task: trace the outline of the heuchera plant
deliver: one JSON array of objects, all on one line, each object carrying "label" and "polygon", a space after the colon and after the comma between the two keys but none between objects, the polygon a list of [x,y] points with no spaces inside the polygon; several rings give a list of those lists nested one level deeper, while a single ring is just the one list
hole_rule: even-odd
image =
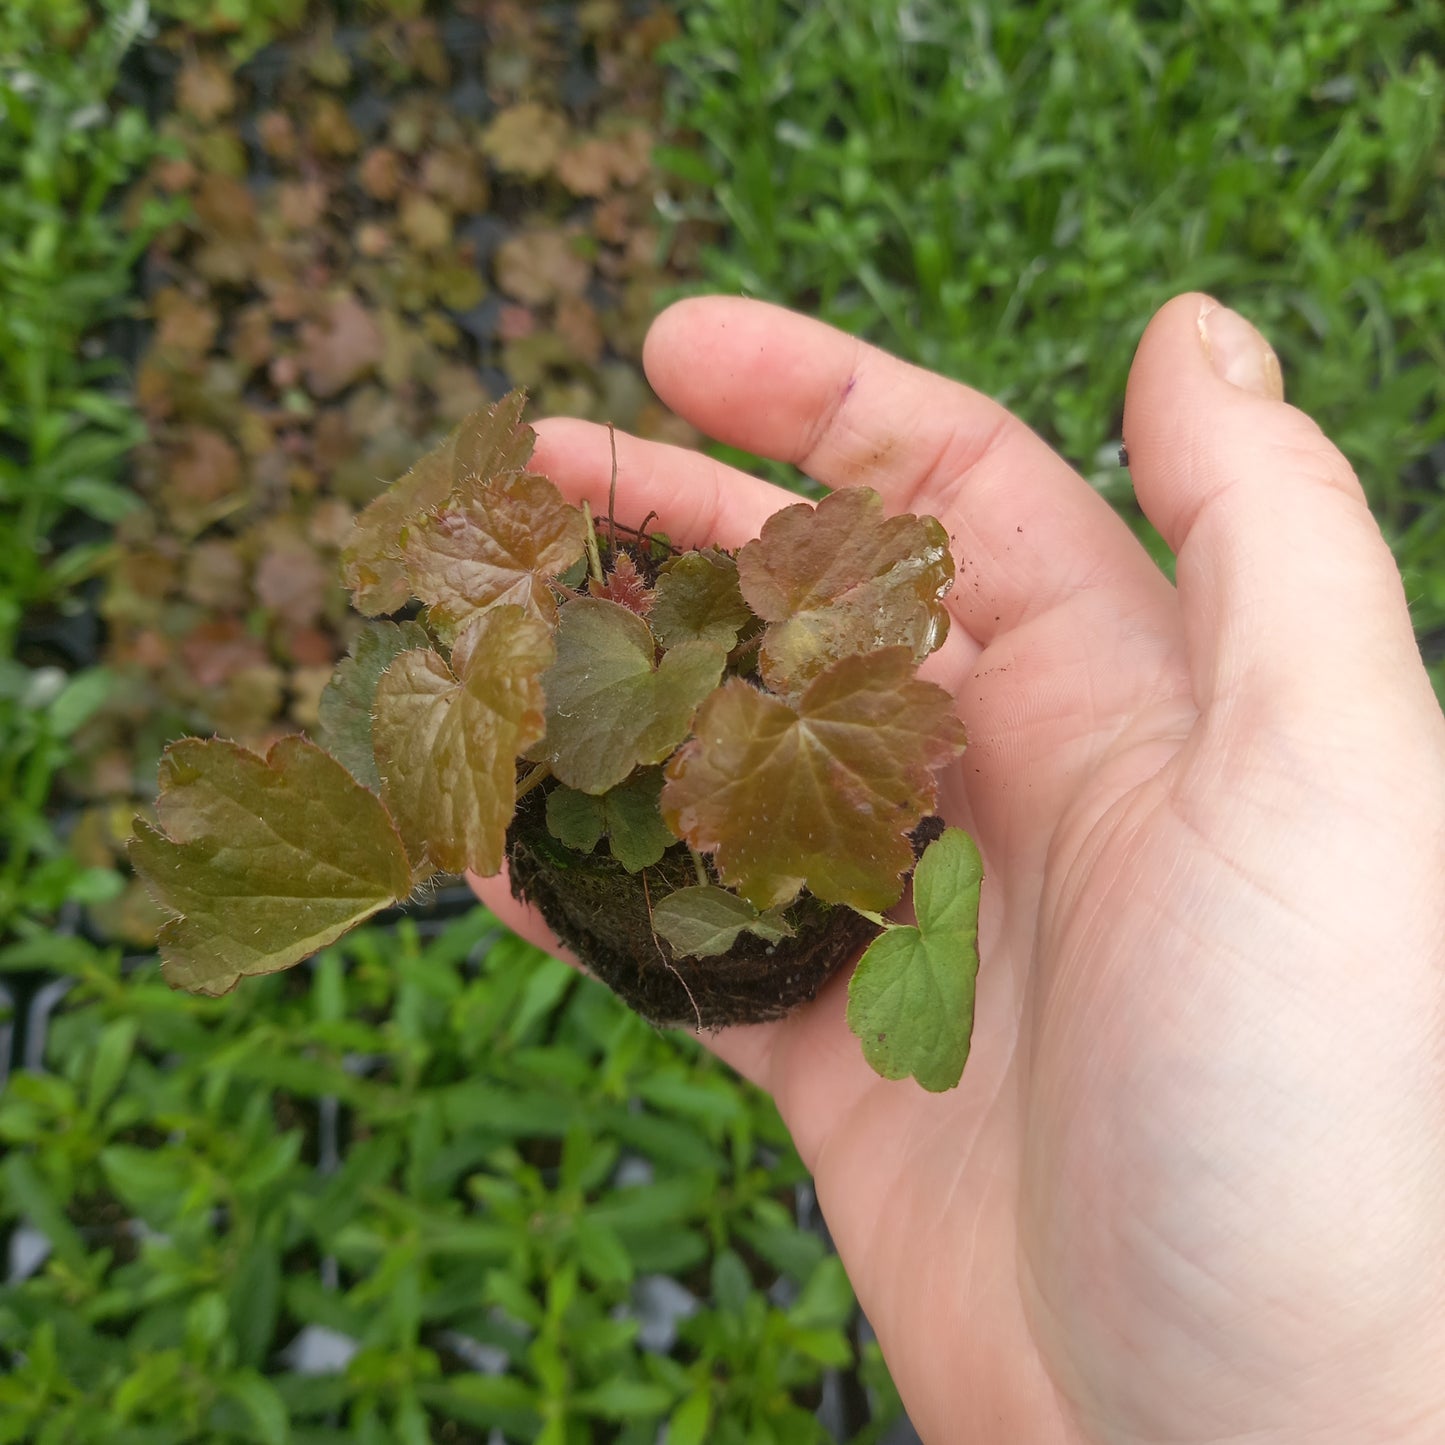
[{"label": "heuchera plant", "polygon": [[[343,560],[345,584],[369,622],[322,697],[318,738],[284,737],[263,757],[225,740],[184,739],[168,748],[160,766],[159,829],[138,820],[130,858],[171,917],[159,935],[165,977],[175,987],[218,996],[247,976],[287,969],[440,874],[509,872],[512,886],[595,973],[652,1022],[706,1028],[779,1017],[814,996],[828,974],[871,939],[849,987],[848,1020],[876,1071],[941,1091],[959,1082],[972,1028],[980,859],[971,839],[933,817],[937,774],[965,745],[947,693],[916,675],[918,663],[943,640],[954,569],[943,527],[931,517],[886,516],[878,493],[857,487],[781,510],[740,551],[675,549],[662,533],[596,520],[527,467],[534,441],[516,392],[468,421],[360,514]],[[913,891],[917,927],[886,922],[920,851]]]}]

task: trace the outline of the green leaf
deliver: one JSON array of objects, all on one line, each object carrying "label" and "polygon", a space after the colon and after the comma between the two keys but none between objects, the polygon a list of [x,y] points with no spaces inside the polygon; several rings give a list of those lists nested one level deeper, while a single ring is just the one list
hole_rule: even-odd
[{"label": "green leaf", "polygon": [[583,1213],[577,1220],[574,1237],[577,1261],[585,1275],[595,1283],[603,1285],[627,1284],[631,1281],[635,1272],[632,1260],[623,1243],[615,1232]]},{"label": "green leaf", "polygon": [[917,662],[942,643],[949,623],[941,600],[954,583],[954,566],[944,528],[933,518],[908,515],[885,517],[881,496],[870,488],[847,488],[831,493],[815,507],[805,502],[783,509],[767,519],[758,538],[742,547],[737,562],[741,592],[751,609],[770,624],[760,653],[761,673],[769,689],[794,695],[827,667],[844,656],[905,644]]},{"label": "green leaf", "polygon": [[57,1257],[72,1271],[83,1274],[87,1259],[87,1246],[44,1177],[35,1167],[31,1156],[13,1151],[0,1167],[0,1178],[7,1200],[7,1211],[20,1213],[47,1238]]},{"label": "green leaf", "polygon": [[680,956],[707,957],[728,952],[741,932],[750,931],[769,941],[777,941],[791,936],[792,930],[777,912],[761,913],[747,900],[714,885],[696,885],[681,889],[662,898],[654,907],[652,918],[654,928]]},{"label": "green leaf", "polygon": [[711,1291],[713,1305],[723,1312],[740,1316],[744,1314],[753,1292],[753,1282],[746,1265],[738,1254],[731,1248],[724,1248],[714,1257],[711,1274]]},{"label": "green leaf", "polygon": [[913,899],[918,925],[891,927],[868,947],[849,982],[847,1014],[848,1027],[860,1038],[867,1061],[883,1077],[895,1080],[912,1075],[924,1089],[939,1093],[958,1085],[970,1050],[978,964],[977,915],[983,873],[981,856],[972,839],[960,829],[950,827],[926,849],[915,873]]},{"label": "green leaf", "polygon": [[841,1261],[836,1255],[831,1255],[820,1262],[809,1277],[799,1297],[787,1312],[789,1321],[800,1328],[837,1328],[846,1326],[854,1308],[855,1296]]},{"label": "green leaf", "polygon": [[291,1438],[289,1413],[282,1398],[272,1383],[256,1370],[241,1370],[231,1375],[223,1382],[223,1392],[235,1400],[247,1412],[255,1431],[255,1437],[264,1445],[289,1445]]},{"label": "green leaf", "polygon": [[666,1438],[668,1445],[706,1445],[712,1420],[712,1404],[710,1395],[706,1388],[700,1388],[685,1399],[673,1412],[669,1419]]},{"label": "green leaf", "polygon": [[499,480],[483,489],[456,494],[445,504],[410,522],[403,531],[401,549],[411,592],[430,605],[430,616],[441,626],[457,626],[478,609],[502,603],[516,605],[549,624],[556,620],[557,607],[548,583],[586,556],[586,522],[581,510],[568,504],[554,485],[542,476],[524,474]]},{"label": "green leaf", "polygon": [[97,1040],[86,1096],[87,1109],[96,1116],[120,1086],[131,1060],[139,1027],[139,1020],[133,1017],[122,1017],[112,1021],[103,1028]]},{"label": "green leaf", "polygon": [[598,796],[583,793],[565,786],[558,786],[547,797],[546,818],[548,832],[566,847],[582,854],[591,854],[605,832],[604,795]]},{"label": "green leaf", "polygon": [[282,1293],[282,1273],[279,1249],[268,1239],[256,1239],[242,1254],[226,1286],[228,1310],[239,1363],[244,1366],[262,1367],[270,1349],[280,1313]]},{"label": "green leaf", "polygon": [[661,762],[686,738],[696,707],[716,688],[726,659],[724,648],[703,642],[685,642],[664,654],[661,664],[654,668],[655,644],[647,623],[625,608],[605,600],[585,598],[563,607],[556,637],[557,659],[542,681],[547,698],[547,726],[544,742],[532,755],[549,763],[555,776],[566,785],[591,794],[607,793],[639,766]]},{"label": "green leaf", "polygon": [[853,1363],[853,1350],[846,1337],[839,1328],[796,1328],[789,1331],[788,1341],[791,1346],[810,1359],[827,1368],[843,1368]]},{"label": "green leaf", "polygon": [[[58,488],[60,499],[102,522],[114,525],[140,508],[142,504],[135,494],[126,488],[104,480],[97,476],[72,476]],[[128,450],[131,444],[129,438],[120,438],[116,451]]]},{"label": "green leaf", "polygon": [[292,966],[411,890],[411,871],[400,836],[381,802],[323,751],[300,736],[277,741],[264,758],[224,740],[184,739],[168,748],[160,764],[159,830],[138,822],[129,858],[159,903],[176,914],[159,932],[164,976],[172,986],[212,995],[227,993],[245,975],[269,973]]},{"label": "green leaf", "polygon": [[194,1156],[178,1151],[157,1151],[118,1143],[101,1150],[99,1158],[109,1186],[127,1207],[158,1227],[167,1225],[182,1207],[196,1164]]},{"label": "green leaf", "polygon": [[668,649],[688,641],[701,641],[731,649],[752,616],[739,588],[737,564],[728,555],[715,549],[687,553],[664,564],[655,587],[649,622],[659,645]]},{"label": "green leaf", "polygon": [[461,677],[431,648],[402,653],[381,677],[376,694],[373,741],[385,799],[414,859],[453,874],[469,870],[489,877],[500,870],[516,798],[516,764],[519,754],[542,738],[544,721],[541,675],[553,658],[548,628],[518,607],[507,606],[484,613],[471,639]]},{"label": "green leaf", "polygon": [[60,738],[69,737],[96,713],[114,689],[115,675],[104,668],[90,668],[70,676],[61,690],[46,709],[51,733]]},{"label": "green leaf", "polygon": [[375,763],[372,736],[375,695],[380,678],[396,657],[405,651],[429,647],[431,640],[425,628],[417,622],[396,623],[388,621],[368,625],[358,636],[348,657],[342,660],[321,695],[318,711],[318,743],[372,791],[379,792],[381,786]]},{"label": "green leaf", "polygon": [[[479,1427],[485,1432],[490,1426],[506,1432],[506,1438],[521,1440],[535,1439],[541,1427],[539,1413],[539,1393],[533,1384],[514,1375],[491,1376],[476,1374],[448,1375],[436,1382],[422,1382],[417,1386],[420,1397],[435,1410],[443,1420],[455,1420]],[[337,1445],[356,1445],[349,1433],[337,1440]]]},{"label": "green leaf", "polygon": [[813,680],[796,704],[765,694],[741,679],[732,679],[703,705],[695,721],[695,737],[669,763],[662,798],[663,819],[696,850],[711,853],[721,878],[761,910],[786,903],[805,885],[821,899],[871,911],[892,906],[902,893],[901,876],[914,861],[907,834],[935,804],[937,770],[963,750],[964,737],[947,692],[914,676],[914,661],[905,647],[846,657]]},{"label": "green leaf", "polygon": [[647,768],[637,772],[602,796],[605,818],[605,828],[612,854],[629,872],[635,873],[658,862],[668,848],[679,841],[667,827],[660,814],[660,796],[663,778],[661,768]]},{"label": "green leaf", "polygon": [[572,1406],[583,1413],[616,1420],[654,1417],[667,1410],[673,1398],[671,1390],[660,1384],[614,1376],[591,1388],[578,1391],[570,1397]]},{"label": "green leaf", "polygon": [[342,557],[343,580],[359,611],[372,616],[401,608],[411,595],[402,560],[402,536],[409,522],[443,504],[460,485],[492,483],[522,473],[534,447],[535,433],[520,421],[526,395],[514,390],[489,410],[475,412],[413,468],[379,496],[358,517]]},{"label": "green leaf", "polygon": [[552,835],[566,846],[584,854],[591,852],[603,835],[608,836],[610,852],[631,874],[659,862],[667,848],[678,841],[663,822],[659,809],[659,796],[663,781],[661,769],[649,768],[640,770],[603,795],[591,795],[562,785],[554,789],[547,798],[547,826]]}]

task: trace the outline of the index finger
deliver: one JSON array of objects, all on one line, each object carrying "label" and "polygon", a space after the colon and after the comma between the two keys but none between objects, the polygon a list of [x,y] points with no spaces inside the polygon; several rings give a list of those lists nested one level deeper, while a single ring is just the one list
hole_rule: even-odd
[{"label": "index finger", "polygon": [[951,534],[962,582],[952,599],[971,635],[984,643],[1081,590],[1102,585],[1142,602],[1162,600],[1169,585],[1108,503],[1025,424],[985,394],[900,360],[831,327],[766,302],[707,296],[676,303],[653,322],[643,356],[649,379],[664,403],[712,438],[793,464],[830,487],[868,485],[881,492],[891,509],[937,515]]}]

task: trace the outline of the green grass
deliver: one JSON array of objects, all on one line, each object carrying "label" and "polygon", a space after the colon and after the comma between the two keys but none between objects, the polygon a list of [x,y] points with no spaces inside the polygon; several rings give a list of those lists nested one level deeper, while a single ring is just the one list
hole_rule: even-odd
[{"label": "green grass", "polygon": [[706,260],[708,285],[804,308],[913,360],[986,390],[1014,408],[1126,511],[1133,505],[1115,461],[1127,367],[1148,316],[1169,296],[1194,287],[1211,291],[1258,322],[1281,353],[1291,397],[1318,419],[1355,464],[1401,562],[1421,634],[1445,630],[1445,502],[1438,449],[1445,438],[1445,76],[1445,8],[1338,0],[1306,6],[1246,0],[1139,7],[1097,0],[1042,6],[924,0],[892,6],[852,0],[687,0],[684,36],[668,53],[678,73],[673,112],[703,154],[672,153],[676,169],[704,188],[723,235]]},{"label": "green grass", "polygon": [[155,204],[127,223],[118,206],[122,189],[157,152],[158,142],[138,110],[107,106],[123,53],[138,33],[145,7],[114,0],[92,8],[97,24],[71,50],[54,44],[51,25],[68,17],[63,5],[52,14],[27,0],[0,17],[0,307],[0,800],[0,959],[16,960],[16,949],[45,945],[56,910],[66,902],[93,902],[115,893],[121,882],[112,871],[76,867],[51,825],[49,806],[55,780],[70,756],[70,738],[106,696],[108,675],[96,667],[67,676],[65,656],[18,649],[24,618],[55,624],[77,609],[76,587],[93,574],[104,552],[103,532],[135,505],[122,480],[126,456],[144,435],[114,361],[101,354],[96,335],[105,324],[136,309],[132,292],[135,261],[168,213]]}]

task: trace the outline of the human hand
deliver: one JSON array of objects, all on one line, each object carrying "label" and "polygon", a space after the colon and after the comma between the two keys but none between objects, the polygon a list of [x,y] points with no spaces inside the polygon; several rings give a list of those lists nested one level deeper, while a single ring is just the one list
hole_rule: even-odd
[{"label": "human hand", "polygon": [[[708,298],[679,304],[657,320],[647,343],[646,368],[662,400],[713,438],[795,463],[828,485],[870,484],[891,508],[939,516],[959,562],[949,639],[923,672],[955,693],[971,746],[943,783],[944,814],[975,834],[985,858],[977,1021],[962,1086],[942,1096],[875,1076],[845,1025],[846,975],[788,1020],[713,1035],[706,1043],[773,1095],[815,1180],[829,1226],[915,1422],[928,1442],[1437,1442],[1445,1433],[1445,726],[1419,661],[1397,572],[1347,464],[1308,418],[1282,403],[1278,364],[1248,323],[1204,297],[1188,294],[1165,306],[1144,334],[1129,382],[1124,429],[1140,503],[1178,555],[1176,591],[1098,494],[1020,423],[989,399],[763,303]],[[793,497],[697,454],[618,436],[621,497],[636,520],[652,509],[675,540],[738,546]],[[604,428],[561,420],[540,424],[536,464],[572,497],[605,507],[611,462]],[[546,930],[491,879],[481,896],[526,934],[547,943]]]}]

